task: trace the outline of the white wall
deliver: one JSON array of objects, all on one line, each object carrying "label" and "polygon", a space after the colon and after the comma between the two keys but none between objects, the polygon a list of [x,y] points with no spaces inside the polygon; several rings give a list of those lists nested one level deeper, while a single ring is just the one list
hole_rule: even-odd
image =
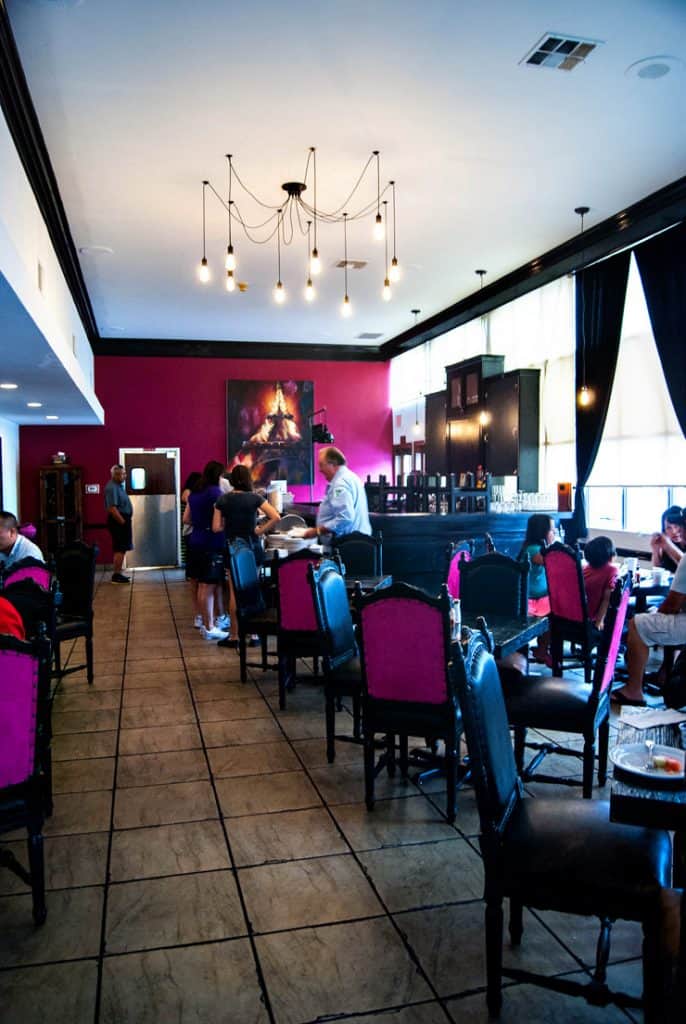
[{"label": "white wall", "polygon": [[[0,114],[0,261],[3,274],[66,371],[102,421],[102,409],[93,391],[94,373],[93,353],[60,267],[38,206],[18,155],[4,117]],[[42,290],[38,286],[38,264],[41,268]]]},{"label": "white wall", "polygon": [[17,424],[6,419],[0,417],[0,438],[2,442],[2,474],[3,508],[9,511],[19,515],[18,503],[19,483],[19,429]]}]

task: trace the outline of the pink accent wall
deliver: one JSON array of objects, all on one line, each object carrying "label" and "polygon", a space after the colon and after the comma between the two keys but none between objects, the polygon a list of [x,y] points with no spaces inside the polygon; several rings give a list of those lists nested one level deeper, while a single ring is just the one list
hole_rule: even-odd
[{"label": "pink accent wall", "polygon": [[[100,483],[100,495],[83,495],[85,523],[104,523],[103,490],[120,447],[180,447],[182,481],[192,470],[200,470],[209,459],[226,459],[226,380],[246,379],[265,380],[289,378],[314,381],[314,408],[327,407],[326,421],[351,468],[362,477],[391,473],[392,419],[389,403],[389,363],[288,360],[102,356],[95,359],[95,391],[106,412],[104,427],[52,427],[22,426],[20,434],[21,518],[36,523],[39,514],[38,471],[56,450],[66,451],[74,464],[84,467],[83,483]],[[111,561],[109,537],[105,529],[86,530],[86,541],[98,543],[103,561]],[[325,482],[317,472],[315,451],[315,501],[322,497]],[[309,487],[293,487],[297,499],[309,500]]]}]

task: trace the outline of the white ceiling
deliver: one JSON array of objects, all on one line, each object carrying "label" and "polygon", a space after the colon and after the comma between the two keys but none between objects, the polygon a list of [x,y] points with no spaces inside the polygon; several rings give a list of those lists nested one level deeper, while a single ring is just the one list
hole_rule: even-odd
[{"label": "white ceiling", "polygon": [[[682,176],[686,169],[686,3],[682,0],[481,0],[373,0],[291,0],[286,4],[262,0],[240,5],[220,0],[147,0],[8,0],[11,22],[77,247],[108,246],[112,254],[81,254],[82,268],[102,337],[359,344],[360,332],[381,332],[377,345],[412,325],[411,308],[421,309],[420,321],[476,290],[475,268],[486,267],[488,283],[569,238],[579,229],[574,206],[589,205],[589,227]],[[301,177],[309,145],[318,146],[318,205],[326,210],[342,204],[372,149],[382,151],[382,182],[394,177],[398,184],[398,256],[405,272],[390,304],[382,302],[383,246],[371,241],[371,220],[349,227],[349,256],[370,260],[367,269],[349,274],[355,316],[342,321],[343,273],[332,268],[344,249],[340,226],[321,226],[319,244],[325,271],[319,281],[319,300],[310,307],[302,299],[306,243],[302,238],[282,254],[282,276],[290,301],[278,308],[270,297],[277,273],[274,245],[256,247],[234,232],[240,279],[251,285],[245,294],[226,295],[222,284],[227,221],[217,201],[208,202],[208,255],[215,274],[210,286],[199,286],[195,273],[201,254],[201,180],[208,177],[225,194],[227,151],[247,185],[269,204],[279,203],[281,182]],[[531,47],[549,31],[602,41],[583,66],[570,73],[519,64]],[[654,81],[626,73],[631,64],[658,54],[678,58],[671,73]],[[262,220],[253,204],[236,192],[245,219]],[[371,175],[364,199],[374,198],[375,182]]]}]

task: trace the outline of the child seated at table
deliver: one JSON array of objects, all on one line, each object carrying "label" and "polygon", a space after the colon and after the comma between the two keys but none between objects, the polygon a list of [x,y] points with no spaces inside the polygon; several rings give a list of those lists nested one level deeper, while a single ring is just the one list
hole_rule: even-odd
[{"label": "child seated at table", "polygon": [[583,567],[583,576],[587,599],[588,615],[598,629],[602,631],[612,589],[618,576],[618,570],[612,561],[616,553],[612,540],[605,536],[600,536],[593,539],[586,544],[584,550],[584,557],[587,564]]},{"label": "child seated at table", "polygon": [[[529,517],[525,538],[518,557],[521,561],[528,556],[530,564],[528,587],[529,593],[528,614],[540,617],[547,616],[550,612],[547,581],[543,556],[543,550],[555,540],[555,524],[548,514],[535,513]],[[548,665],[552,664],[549,651],[550,634],[548,630],[538,638],[533,654],[534,660]]]}]

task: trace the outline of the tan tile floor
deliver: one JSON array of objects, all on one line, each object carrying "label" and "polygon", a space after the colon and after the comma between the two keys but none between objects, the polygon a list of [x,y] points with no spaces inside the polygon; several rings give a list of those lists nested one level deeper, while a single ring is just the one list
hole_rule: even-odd
[{"label": "tan tile floor", "polygon": [[[102,576],[96,594],[96,680],[90,689],[82,672],[64,678],[54,705],[55,813],[45,827],[49,915],[43,929],[32,926],[29,895],[9,871],[0,872],[0,1019],[4,1024],[158,1022],[308,1024],[325,1018],[384,1024],[435,1024],[485,1021],[482,874],[477,838],[478,817],[472,789],[460,791],[455,827],[444,823],[444,781],[431,779],[423,787],[380,776],[374,813],[365,811],[360,748],[338,743],[336,765],[326,765],[322,693],[315,682],[299,684],[285,713],[278,713],[275,675],[251,668],[248,684],[240,684],[236,654],[203,641],[193,626],[188,590],[180,572],[138,572],[131,587],[114,587]],[[505,951],[505,962],[554,974],[582,975],[593,960],[597,933],[593,921],[527,911],[522,949]],[[615,1009],[601,1009],[530,986],[508,985],[501,1020],[606,1022],[639,1019]],[[610,978],[629,991],[640,987],[640,929],[622,922],[615,927]],[[531,784],[529,792],[580,800],[580,790]],[[545,770],[567,774],[569,761],[549,757]],[[338,731],[350,730],[350,714],[339,713]],[[13,835],[2,839],[22,854],[23,842]]]}]

